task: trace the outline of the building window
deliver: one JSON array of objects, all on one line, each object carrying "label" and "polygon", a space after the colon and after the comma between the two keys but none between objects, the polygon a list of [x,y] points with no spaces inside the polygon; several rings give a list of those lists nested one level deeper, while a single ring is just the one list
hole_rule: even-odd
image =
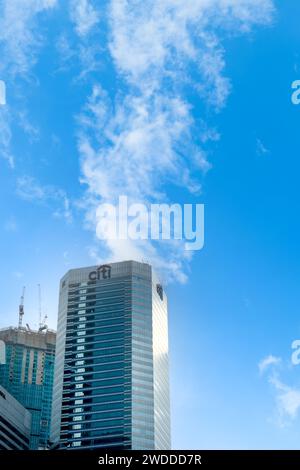
[{"label": "building window", "polygon": [[78,433],[74,433],[73,436],[74,440],[76,438],[81,438],[81,435],[83,434],[76,432]]},{"label": "building window", "polygon": [[[82,358],[84,357],[84,353],[78,353],[77,355],[76,353],[76,358],[79,358],[77,359]],[[78,345],[77,350],[79,350],[83,348],[84,350],[84,347],[80,346],[79,347]]]},{"label": "building window", "polygon": [[76,424],[72,426],[73,431],[74,430],[77,430],[82,429],[82,425],[80,424]]},{"label": "building window", "polygon": [[84,343],[85,341],[85,339],[83,338],[79,338],[78,340],[77,338],[77,343]]},{"label": "building window", "polygon": [[75,381],[83,381],[84,379],[84,377],[82,376],[76,376],[75,379]]},{"label": "building window", "polygon": [[85,361],[81,360],[80,361],[76,361],[75,365],[78,366],[86,364],[85,363]]},{"label": "building window", "polygon": [[86,335],[86,332],[84,331],[78,331],[77,334],[77,336],[82,336]]},{"label": "building window", "polygon": [[86,303],[81,303],[77,306],[80,308],[82,308],[86,307]]},{"label": "building window", "polygon": [[74,409],[74,413],[79,413],[83,412],[83,408],[81,407],[76,408]]},{"label": "building window", "polygon": [[81,416],[75,416],[72,418],[73,420],[74,421],[76,422],[77,421],[82,421],[83,417]]},{"label": "building window", "polygon": [[76,442],[72,442],[72,447],[80,447],[81,445],[81,441],[74,441]]},{"label": "building window", "polygon": [[75,384],[75,389],[79,389],[83,388],[83,384],[82,383],[80,384]]},{"label": "building window", "polygon": [[75,400],[75,405],[82,405],[83,403],[83,399],[77,399],[79,400]]},{"label": "building window", "polygon": [[75,397],[83,397],[84,395],[85,394],[81,391],[79,392],[75,392]]},{"label": "building window", "polygon": [[85,372],[85,368],[78,368],[76,371],[76,373],[84,373]]}]

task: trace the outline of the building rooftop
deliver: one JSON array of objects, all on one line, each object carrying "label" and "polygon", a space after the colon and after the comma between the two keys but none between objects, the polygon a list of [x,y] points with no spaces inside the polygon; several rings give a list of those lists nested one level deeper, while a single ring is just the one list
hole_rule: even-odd
[{"label": "building rooftop", "polygon": [[10,327],[0,329],[0,339],[7,343],[19,344],[30,347],[43,349],[49,346],[55,346],[56,340],[56,332],[53,330],[47,329],[39,331],[31,330],[24,327],[19,328],[10,326]]}]

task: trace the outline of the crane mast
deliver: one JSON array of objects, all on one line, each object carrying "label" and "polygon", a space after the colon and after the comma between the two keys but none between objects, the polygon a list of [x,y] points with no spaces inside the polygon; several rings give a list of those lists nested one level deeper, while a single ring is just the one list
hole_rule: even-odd
[{"label": "crane mast", "polygon": [[43,327],[42,326],[42,315],[41,298],[41,286],[42,285],[38,284],[38,294],[39,310],[39,328]]},{"label": "crane mast", "polygon": [[19,317],[18,328],[21,328],[22,326],[22,322],[24,314],[24,304],[25,290],[25,286],[23,286],[22,294],[20,299],[19,310]]}]

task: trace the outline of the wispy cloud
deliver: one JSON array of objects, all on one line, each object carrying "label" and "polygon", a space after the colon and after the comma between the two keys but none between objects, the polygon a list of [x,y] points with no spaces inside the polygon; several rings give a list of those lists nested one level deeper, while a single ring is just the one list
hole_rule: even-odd
[{"label": "wispy cloud", "polygon": [[282,426],[286,425],[291,421],[289,420],[294,420],[298,417],[300,408],[300,388],[293,387],[285,384],[280,380],[276,374],[269,377],[269,382],[274,388],[276,392],[276,404],[278,415],[278,423]]},{"label": "wispy cloud", "polygon": [[6,104],[6,86],[4,81],[2,80],[0,80],[0,105],[2,105],[2,106]]},{"label": "wispy cloud", "polygon": [[262,156],[268,154],[269,152],[269,150],[265,145],[260,139],[257,139],[256,142],[256,152],[258,156]]},{"label": "wispy cloud", "polygon": [[281,359],[282,358],[271,355],[269,355],[260,361],[258,365],[260,373],[262,374],[263,373],[271,366],[273,366],[277,365],[281,363]]},{"label": "wispy cloud", "polygon": [[42,40],[41,35],[37,28],[37,16],[43,12],[52,8],[57,4],[57,0],[26,0],[26,3],[22,0],[2,0],[0,3],[0,49],[1,55],[0,68],[0,72],[10,73],[11,75],[28,73],[35,63],[37,50]]},{"label": "wispy cloud", "polygon": [[[110,16],[112,31],[111,54],[119,71],[126,76],[127,80],[140,89],[149,90],[149,84],[157,89],[161,89],[162,81],[169,78],[173,85],[182,82],[187,82],[195,87],[212,102],[218,107],[223,105],[229,93],[228,80],[223,74],[225,64],[224,57],[224,50],[221,43],[221,38],[226,30],[231,33],[248,32],[254,25],[269,23],[273,10],[273,4],[271,0],[187,0],[183,3],[179,0],[149,0],[133,3],[126,0],[111,0]],[[194,64],[193,76],[187,71],[190,64]]]},{"label": "wispy cloud", "polygon": [[[38,51],[43,41],[41,32],[38,28],[38,18],[42,13],[51,9],[57,4],[57,0],[22,0],[0,0],[0,78],[6,80],[12,90],[15,80],[24,80],[28,83],[30,80],[30,73],[36,62]],[[11,168],[15,168],[15,157],[12,152],[11,148],[12,132],[12,122],[15,117],[18,122],[18,115],[11,106],[11,99],[7,99],[9,105],[0,108],[0,155],[7,160]],[[22,126],[27,125],[23,130],[32,132],[33,128],[29,129],[29,119],[23,120],[18,123]]]},{"label": "wispy cloud", "polygon": [[17,183],[16,192],[19,197],[29,202],[33,202],[35,203],[49,205],[52,210],[52,215],[57,218],[64,218],[68,222],[72,222],[72,213],[70,201],[65,191],[50,185],[42,185],[33,177],[27,175],[17,179]]},{"label": "wispy cloud", "polygon": [[[217,112],[224,107],[231,88],[230,78],[224,74],[226,54],[223,38],[248,33],[257,25],[264,25],[271,22],[274,9],[273,0],[146,0],[142,2],[125,0],[108,0],[101,2],[90,0],[70,0],[63,7],[68,8],[75,33],[70,42],[69,31],[63,31],[58,44],[67,62],[81,61],[82,67],[79,77],[90,85],[90,93],[78,122],[78,145],[81,161],[81,180],[87,187],[85,199],[87,219],[95,227],[97,223],[96,210],[100,202],[115,202],[120,194],[127,194],[129,201],[148,203],[155,202],[167,202],[171,199],[168,187],[179,186],[196,198],[201,194],[203,177],[210,167],[207,150],[210,141],[215,141],[220,137],[218,131],[205,123],[205,116],[196,116],[189,95],[195,95]],[[57,0],[0,0],[0,78],[20,78],[29,80],[44,41],[44,33],[38,21],[57,6],[62,7],[62,3]],[[106,247],[110,258],[132,257],[146,259],[178,280],[185,281],[190,256],[185,253],[183,244],[158,244],[109,241]],[[18,180],[18,192],[25,200],[51,201],[56,207],[53,213],[56,217],[71,218],[70,202],[65,193],[35,184],[28,190],[28,180]],[[38,133],[25,111],[13,114],[8,106],[0,116],[0,151],[13,168],[14,158],[11,151],[11,123],[12,117],[32,139],[37,139]],[[106,46],[108,54],[104,61],[115,80],[108,90],[107,80],[101,81],[102,53]],[[97,80],[90,72],[99,71]]]},{"label": "wispy cloud", "polygon": [[[28,176],[24,176],[17,179],[17,195],[23,199],[29,201],[44,201],[48,198],[49,194],[49,190],[38,183],[33,177]],[[52,189],[51,192],[52,194]]]},{"label": "wispy cloud", "polygon": [[94,8],[92,2],[89,0],[71,0],[70,6],[71,10],[71,18],[75,24],[75,28],[78,35],[82,37],[88,34],[94,27],[99,21],[100,16],[99,11]]},{"label": "wispy cloud", "polygon": [[[155,201],[167,201],[169,197],[167,190],[168,185],[182,186],[195,196],[201,194],[201,178],[210,167],[204,145],[219,138],[217,131],[207,128],[205,133],[200,132],[200,121],[196,120],[193,108],[187,96],[187,90],[192,90],[216,111],[220,110],[225,104],[231,88],[230,80],[224,74],[226,52],[222,40],[227,35],[247,33],[257,24],[268,24],[271,20],[274,9],[272,0],[164,0],[146,0],[142,2],[133,2],[125,0],[110,0],[109,5],[109,48],[118,80],[117,91],[103,89],[100,83],[94,85],[79,122],[80,128],[78,144],[82,166],[82,181],[88,186],[87,202],[88,219],[96,221],[95,209],[100,202],[115,202],[120,194],[126,194],[130,200],[147,203]],[[107,245],[111,257],[132,255],[148,259],[158,265],[167,264],[163,267],[178,279],[186,279],[184,272],[187,259],[181,245],[168,246],[167,262],[162,260],[161,246],[147,243],[134,244],[127,242],[122,245],[109,241]]]},{"label": "wispy cloud", "polygon": [[281,427],[287,426],[299,416],[300,406],[300,387],[297,385],[288,385],[279,376],[288,371],[292,372],[282,360],[282,358],[270,355],[259,362],[258,366],[260,374],[266,374],[268,382],[271,385],[274,396],[275,404],[274,414],[275,418],[275,423]]},{"label": "wispy cloud", "polygon": [[30,140],[30,142],[36,142],[39,138],[39,134],[40,132],[38,126],[33,125],[30,121],[28,114],[28,111],[24,110],[19,111],[16,116],[19,126],[24,132]]},{"label": "wispy cloud", "polygon": [[11,169],[13,169],[15,165],[15,159],[12,152],[11,147],[11,141],[12,137],[11,128],[11,114],[8,105],[0,107],[0,157],[6,159]]}]

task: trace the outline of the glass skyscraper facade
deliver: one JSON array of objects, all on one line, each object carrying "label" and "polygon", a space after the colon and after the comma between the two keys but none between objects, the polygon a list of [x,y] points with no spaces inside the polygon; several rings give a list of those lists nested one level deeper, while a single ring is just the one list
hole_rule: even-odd
[{"label": "glass skyscraper facade", "polygon": [[33,331],[23,328],[14,328],[12,327],[0,330],[0,346],[2,359],[0,362],[0,384],[31,413],[30,449],[45,449],[49,443],[51,415],[54,366],[56,335],[52,330],[40,331]]},{"label": "glass skyscraper facade", "polygon": [[170,424],[167,298],[150,265],[131,261],[126,261],[103,266],[70,270],[61,280],[59,306],[51,439],[55,443],[60,441],[60,448],[77,449],[102,448],[127,449],[170,449]]},{"label": "glass skyscraper facade", "polygon": [[0,386],[0,450],[28,450],[30,441],[31,419],[31,413],[16,400],[12,395],[8,393],[6,389]]}]

